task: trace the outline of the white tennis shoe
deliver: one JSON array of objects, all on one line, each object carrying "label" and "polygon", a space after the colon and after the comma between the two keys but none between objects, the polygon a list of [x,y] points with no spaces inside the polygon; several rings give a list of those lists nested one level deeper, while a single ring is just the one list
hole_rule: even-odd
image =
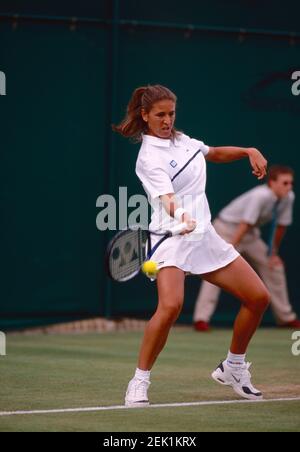
[{"label": "white tennis shoe", "polygon": [[242,397],[249,400],[262,400],[263,396],[261,392],[254,387],[251,383],[251,375],[249,369],[252,363],[245,363],[240,369],[236,370],[233,369],[226,364],[226,361],[223,361],[211,375],[214,380],[222,385],[231,386],[236,393]]},{"label": "white tennis shoe", "polygon": [[151,383],[148,379],[139,379],[134,377],[129,383],[125,399],[125,406],[130,407],[144,407],[149,406],[148,389]]}]

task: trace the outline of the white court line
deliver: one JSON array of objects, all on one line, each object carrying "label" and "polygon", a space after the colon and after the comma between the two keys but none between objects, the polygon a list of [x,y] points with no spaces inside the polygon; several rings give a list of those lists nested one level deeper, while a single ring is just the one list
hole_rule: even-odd
[{"label": "white court line", "polygon": [[131,410],[139,408],[139,409],[144,408],[144,409],[174,407],[206,406],[219,405],[241,404],[245,404],[279,402],[296,401],[300,401],[300,397],[296,397],[292,398],[287,398],[269,399],[253,401],[247,400],[212,401],[192,402],[182,403],[156,404],[151,405],[148,407],[140,407],[130,408],[123,405],[115,406],[111,406],[78,408],[58,409],[44,410],[22,411],[8,411],[0,412],[1,417],[7,416],[22,415],[47,414],[70,413],[93,412],[107,411],[120,410]]}]

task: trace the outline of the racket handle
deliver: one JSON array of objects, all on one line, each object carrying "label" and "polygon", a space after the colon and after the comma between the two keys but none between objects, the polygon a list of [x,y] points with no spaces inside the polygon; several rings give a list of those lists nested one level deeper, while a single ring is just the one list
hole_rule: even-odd
[{"label": "racket handle", "polygon": [[178,235],[184,231],[184,230],[188,228],[187,223],[179,223],[181,224],[177,225],[169,231],[172,236]]}]

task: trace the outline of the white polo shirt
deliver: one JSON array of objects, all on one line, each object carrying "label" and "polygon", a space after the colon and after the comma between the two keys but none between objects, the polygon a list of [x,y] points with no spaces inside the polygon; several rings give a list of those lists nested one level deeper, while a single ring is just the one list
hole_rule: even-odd
[{"label": "white polo shirt", "polygon": [[177,199],[180,200],[181,204],[197,222],[197,229],[192,233],[202,233],[207,230],[211,222],[211,215],[205,192],[206,184],[206,162],[204,157],[209,152],[209,148],[201,141],[191,138],[184,134],[178,134],[174,141],[169,139],[163,139],[148,135],[144,135],[142,145],[139,152],[136,164],[136,173],[142,183],[147,195],[153,211],[151,219],[150,229],[155,230],[166,230],[179,223],[168,215],[165,210],[159,196],[170,193],[175,193]]},{"label": "white polo shirt", "polygon": [[[233,223],[239,223],[244,222],[254,226],[255,227],[260,227],[272,220],[273,213],[273,209],[277,201],[277,197],[268,185],[261,185],[247,192],[235,199],[220,212],[219,217],[222,220]],[[295,198],[295,194],[291,191],[286,198],[280,199],[277,209],[277,221],[279,225],[288,226],[292,223],[293,205]]]}]

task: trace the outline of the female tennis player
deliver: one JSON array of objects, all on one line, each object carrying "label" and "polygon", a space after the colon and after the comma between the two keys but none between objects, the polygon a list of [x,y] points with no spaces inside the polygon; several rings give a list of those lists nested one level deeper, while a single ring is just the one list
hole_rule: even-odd
[{"label": "female tennis player", "polygon": [[211,147],[176,130],[174,126],[176,111],[176,96],[166,87],[159,85],[136,88],[128,105],[126,117],[113,129],[126,137],[142,142],[136,165],[136,173],[142,183],[154,211],[151,219],[150,230],[168,229],[179,222],[187,222],[187,229],[180,235],[169,238],[158,248],[152,257],[158,264],[159,271],[157,275],[158,301],[157,310],[147,325],[139,354],[138,366],[133,378],[129,383],[125,399],[126,407],[149,406],[148,391],[150,383],[150,372],[159,354],[165,345],[170,329],[178,317],[182,308],[184,299],[184,281],[187,274],[201,275],[203,279],[226,290],[241,301],[241,309],[235,321],[232,342],[227,357],[212,374],[213,379],[223,385],[231,386],[236,393],[247,399],[257,400],[262,398],[262,393],[251,384],[250,364],[245,361],[247,348],[252,337],[259,325],[270,300],[270,295],[262,281],[250,266],[231,245],[227,243],[217,234],[212,225],[209,207],[205,194],[206,176],[206,162],[225,163],[244,158],[249,158],[253,174],[260,180],[266,175],[267,161],[256,148],[224,147]]}]

